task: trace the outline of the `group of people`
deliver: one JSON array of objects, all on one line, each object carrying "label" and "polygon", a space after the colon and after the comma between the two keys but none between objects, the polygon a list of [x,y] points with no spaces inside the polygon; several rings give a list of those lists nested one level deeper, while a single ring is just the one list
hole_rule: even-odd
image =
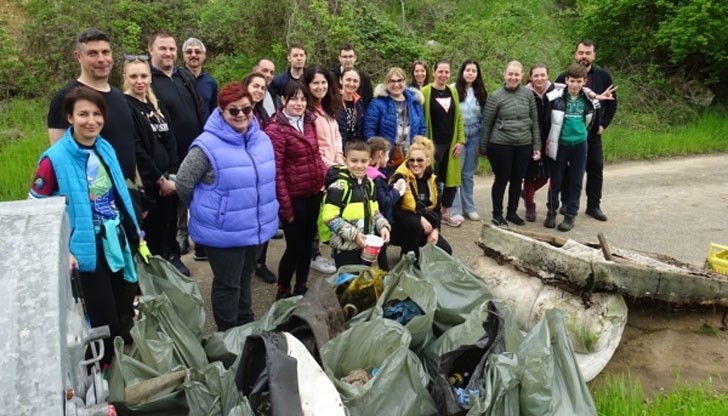
[{"label": "group of people", "polygon": [[[290,44],[287,57],[290,67],[277,75],[271,59],[260,59],[248,76],[221,86],[203,69],[207,49],[199,39],[190,38],[181,45],[185,66],[177,66],[177,43],[172,35],[160,31],[149,36],[147,53],[124,55],[123,92],[108,83],[113,61],[109,37],[98,29],[87,29],[77,35],[74,54],[82,73],[54,96],[47,116],[51,147],[41,156],[30,197],[66,196],[71,224],[70,267],[79,270],[92,326],[110,325],[112,334],[127,338],[137,286],[132,253],[161,255],[187,276],[190,272],[180,259],[194,241],[194,259],[208,260],[213,273],[212,310],[219,331],[253,321],[250,281],[253,274],[277,285],[277,299],[306,293],[310,267],[329,273],[346,264],[368,264],[362,253],[373,234],[384,244],[376,263],[388,270],[387,245],[400,246],[402,255],[431,243],[451,254],[452,249],[441,233],[441,224],[457,227],[467,220],[481,220],[472,196],[478,154],[487,155],[495,174],[492,220],[496,225],[524,224],[517,211],[523,188],[527,221],[536,220],[534,194],[551,176],[545,225],[553,228],[560,201],[566,206],[559,230],[569,230],[577,213],[582,176],[587,170],[587,214],[605,222],[600,206],[602,157],[601,134],[613,117],[616,103],[608,72],[593,66],[594,44],[586,40],[578,43],[575,63],[551,85],[545,64],[532,66],[527,86],[522,85],[522,65],[514,60],[506,66],[503,87],[488,97],[479,64],[471,59],[463,63],[452,85],[450,62],[439,61],[431,68],[417,60],[408,73],[396,66],[385,71],[383,82],[374,87],[368,74],[356,67],[357,54],[349,44],[341,47],[338,67],[332,70],[319,65],[307,66],[304,45]],[[281,228],[286,247],[275,276],[266,266],[267,244]],[[318,250],[322,242],[330,245],[334,265]],[[509,188],[506,216],[502,207],[506,184]]]}]

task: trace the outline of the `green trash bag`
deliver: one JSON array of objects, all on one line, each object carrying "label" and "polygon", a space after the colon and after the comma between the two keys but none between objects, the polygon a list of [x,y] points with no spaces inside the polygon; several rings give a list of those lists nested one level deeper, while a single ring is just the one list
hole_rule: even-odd
[{"label": "green trash bag", "polygon": [[210,361],[221,361],[226,368],[230,367],[234,363],[241,353],[245,344],[247,337],[254,334],[260,334],[274,330],[280,325],[288,320],[301,300],[301,295],[275,301],[261,318],[253,322],[240,326],[231,328],[224,332],[217,332],[207,337],[204,343],[205,353]]},{"label": "green trash bag", "polygon": [[169,262],[158,256],[149,256],[149,264],[140,261],[136,261],[136,266],[141,293],[146,296],[154,296],[164,293],[170,299],[174,309],[178,316],[198,339],[202,339],[204,332],[205,316],[202,297],[197,282],[183,275]]},{"label": "green trash bag", "polygon": [[421,249],[420,268],[423,278],[432,284],[437,295],[437,309],[434,316],[434,328],[437,337],[452,327],[463,323],[471,312],[493,298],[482,279],[477,276],[459,261],[434,245],[428,244]]},{"label": "green trash bag", "polygon": [[471,312],[463,324],[452,327],[436,340],[428,344],[423,353],[426,367],[432,379],[431,393],[439,407],[439,415],[463,415],[481,396],[481,384],[484,377],[486,361],[490,355],[503,352],[505,348],[504,322],[493,302],[487,302]]},{"label": "green trash bag", "polygon": [[546,312],[545,316],[527,335],[516,352],[522,365],[523,376],[521,380],[520,397],[520,407],[521,415],[545,416],[572,415],[597,416],[595,405],[577,365],[566,327],[566,313],[560,310],[551,309]]},{"label": "green trash bag", "polygon": [[[342,306],[340,295],[343,294],[348,285],[353,279],[350,275],[359,276],[363,271],[371,269],[369,266],[361,265],[347,265],[339,268],[336,273],[324,279],[327,282],[333,287]],[[367,321],[370,317],[372,312],[371,308],[367,308],[360,310],[356,308],[347,307],[344,313],[347,327],[355,323]]]},{"label": "green trash bag", "polygon": [[[417,356],[409,348],[411,337],[406,329],[396,322],[384,319],[378,319],[373,321],[353,324],[350,328],[324,345],[320,351],[324,369],[340,394],[343,402],[351,416],[385,415],[414,416],[437,415],[437,409],[427,390],[429,378]],[[341,380],[353,371],[363,369],[371,374],[373,369],[375,375],[361,387]]]},{"label": "green trash bag", "polygon": [[431,283],[420,278],[418,270],[414,267],[415,261],[414,254],[408,252],[389,273],[384,280],[384,290],[371,314],[371,319],[378,319],[383,317],[385,308],[390,302],[409,299],[416,303],[422,311],[422,315],[416,316],[404,325],[411,335],[410,349],[416,351],[432,339],[432,327],[437,306],[437,296]]},{"label": "green trash bag", "polygon": [[183,385],[186,393],[190,415],[211,416],[253,416],[254,414],[246,398],[239,392],[235,382],[235,377],[238,365],[237,360],[227,371],[220,361],[212,363],[203,369],[190,369]]}]

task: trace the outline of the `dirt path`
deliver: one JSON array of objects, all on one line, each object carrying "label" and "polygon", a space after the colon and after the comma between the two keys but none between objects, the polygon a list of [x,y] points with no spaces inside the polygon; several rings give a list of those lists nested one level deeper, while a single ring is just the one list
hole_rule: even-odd
[{"label": "dirt path", "polygon": [[[728,173],[728,154],[618,164],[608,166],[605,171],[603,209],[610,221],[603,223],[581,214],[577,218],[575,228],[567,235],[581,241],[595,241],[597,233],[603,232],[612,245],[667,254],[692,264],[703,265],[710,241],[728,244],[728,189],[725,178]],[[602,375],[628,372],[641,382],[648,393],[670,388],[679,373],[679,380],[695,383],[718,375],[728,380],[728,333],[719,330],[723,309],[706,308],[677,310],[665,305],[630,304],[628,324],[618,350]],[[482,252],[472,243],[479,238],[479,223],[469,221],[459,228],[445,228],[442,233],[452,244],[455,255],[468,265]],[[475,198],[481,215],[485,221],[490,219],[490,191],[492,175],[476,178]],[[254,278],[254,303],[257,316],[261,315],[273,300],[274,287]],[[200,283],[205,299],[209,299],[211,275],[207,262],[196,262],[188,255],[184,259]],[[538,217],[537,223],[529,223],[523,228],[544,232],[542,222],[545,215],[546,188],[537,193]],[[284,246],[283,240],[272,240],[268,254],[268,266],[275,272]],[[399,249],[390,249],[391,265],[396,259]],[[208,311],[208,330],[215,330]],[[312,279],[320,276],[312,272]]]}]

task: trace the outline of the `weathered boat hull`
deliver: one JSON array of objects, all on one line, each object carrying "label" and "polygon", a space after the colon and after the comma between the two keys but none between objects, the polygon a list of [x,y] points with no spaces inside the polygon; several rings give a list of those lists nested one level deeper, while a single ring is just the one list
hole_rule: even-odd
[{"label": "weathered boat hull", "polygon": [[617,292],[631,298],[655,300],[678,304],[691,304],[728,306],[728,277],[681,262],[667,256],[639,252],[611,247],[612,260],[606,260],[599,245],[586,244],[541,233],[514,231],[485,224],[482,229],[479,244],[486,255],[511,263],[515,266],[551,283],[568,286],[572,289],[593,292]]}]

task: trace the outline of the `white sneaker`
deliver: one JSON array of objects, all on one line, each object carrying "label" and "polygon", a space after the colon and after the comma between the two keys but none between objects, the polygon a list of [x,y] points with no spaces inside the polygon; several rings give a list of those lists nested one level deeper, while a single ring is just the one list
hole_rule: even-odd
[{"label": "white sneaker", "polygon": [[315,259],[311,260],[310,267],[315,270],[321,273],[326,274],[332,274],[336,272],[336,268],[334,263],[329,259],[319,254]]},{"label": "white sneaker", "polygon": [[475,221],[479,221],[481,218],[477,211],[473,211],[473,212],[466,213],[467,218],[470,220]]}]

